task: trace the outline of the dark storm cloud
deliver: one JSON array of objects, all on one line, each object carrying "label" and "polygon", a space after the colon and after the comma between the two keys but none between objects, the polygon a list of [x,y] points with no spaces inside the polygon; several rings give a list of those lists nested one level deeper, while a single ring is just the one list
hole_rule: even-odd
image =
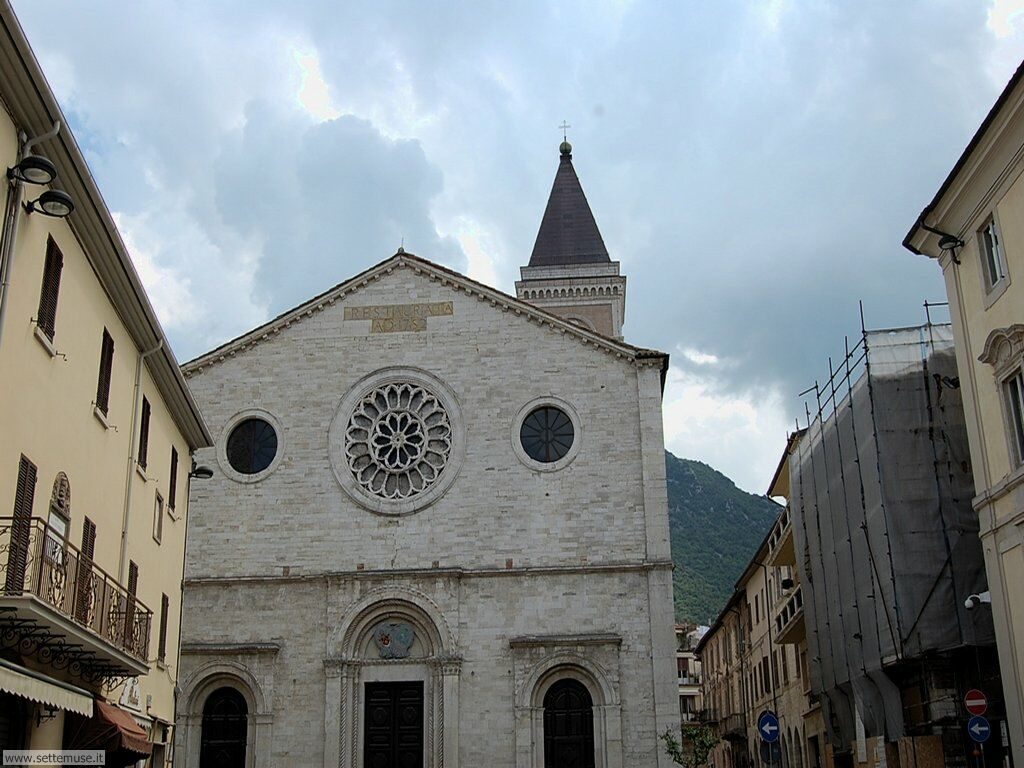
[{"label": "dark storm cloud", "polygon": [[302,120],[282,118],[264,103],[252,103],[246,107],[244,128],[227,140],[215,166],[215,206],[222,222],[246,238],[254,238],[264,245],[256,273],[257,283],[275,309],[294,305],[351,276],[354,270],[387,258],[405,241],[435,258],[462,270],[465,265],[456,241],[438,236],[427,210],[429,201],[442,190],[442,173],[428,162],[418,141],[388,141],[366,121],[346,115],[311,127]]},{"label": "dark storm cloud", "polygon": [[[569,119],[574,160],[609,249],[629,277],[626,337],[639,344],[713,355],[717,362],[679,363],[713,397],[703,409],[728,413],[737,448],[716,455],[721,440],[688,427],[684,454],[713,457],[749,488],[762,484],[749,465],[750,440],[740,438],[752,405],[781,425],[804,410],[794,395],[822,374],[847,335],[859,332],[857,301],[863,299],[870,326],[901,325],[922,321],[921,303],[944,295],[937,265],[903,251],[899,242],[975,130],[1002,85],[991,72],[999,44],[1002,82],[1010,75],[1006,45],[1022,50],[1020,33],[1000,43],[986,23],[989,5],[974,0],[701,2],[347,3],[306,0],[287,3],[232,2],[143,4],[16,2],[27,32],[53,81],[111,204],[163,275],[192,299],[193,310],[174,315],[169,329],[182,358],[199,352],[391,254],[404,236],[407,249],[462,270],[468,264],[457,237],[481,242],[498,287],[508,291],[530,252],[557,163],[558,122]],[[315,54],[336,120],[299,107],[297,49]],[[762,423],[761,467],[778,454],[784,437]]]}]

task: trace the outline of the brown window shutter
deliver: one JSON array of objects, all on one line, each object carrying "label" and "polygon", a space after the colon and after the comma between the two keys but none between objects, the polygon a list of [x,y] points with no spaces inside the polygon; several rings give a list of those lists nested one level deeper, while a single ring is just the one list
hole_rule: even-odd
[{"label": "brown window shutter", "polygon": [[128,595],[125,613],[125,620],[124,633],[126,644],[130,646],[133,638],[134,632],[136,601],[138,576],[138,566],[134,561],[130,561],[128,571],[128,580],[127,589]]},{"label": "brown window shutter", "polygon": [[164,593],[161,598],[161,608],[159,630],[159,636],[158,659],[162,661],[166,659],[166,649],[169,603],[169,597]]},{"label": "brown window shutter", "polygon": [[129,565],[128,580],[128,586],[127,584],[128,593],[133,597],[135,597],[137,593],[138,571],[138,566],[134,561],[130,561]]},{"label": "brown window shutter", "polygon": [[23,591],[27,567],[31,533],[31,522],[33,503],[37,474],[37,467],[22,454],[20,461],[16,489],[10,538],[10,544],[4,590],[7,595],[20,595]]},{"label": "brown window shutter", "polygon": [[87,517],[83,521],[83,531],[81,551],[84,557],[91,561],[93,560],[96,535],[96,524]]},{"label": "brown window shutter", "polygon": [[38,327],[52,340],[54,336],[58,297],[63,263],[62,254],[51,237],[48,241],[37,318]]},{"label": "brown window shutter", "polygon": [[138,464],[143,469],[147,468],[148,454],[148,443],[150,419],[150,414],[151,408],[148,400],[143,396],[138,451]]},{"label": "brown window shutter", "polygon": [[91,606],[92,568],[96,536],[96,526],[87,516],[83,522],[81,552],[76,573],[75,598],[75,616],[78,621],[87,625],[91,624],[90,610]]},{"label": "brown window shutter", "polygon": [[175,508],[178,461],[178,454],[176,449],[172,445],[171,452],[170,475],[168,497],[168,508],[172,510]]},{"label": "brown window shutter", "polygon": [[100,364],[98,377],[96,401],[96,405],[105,415],[108,413],[114,346],[113,340],[106,328],[103,332]]}]

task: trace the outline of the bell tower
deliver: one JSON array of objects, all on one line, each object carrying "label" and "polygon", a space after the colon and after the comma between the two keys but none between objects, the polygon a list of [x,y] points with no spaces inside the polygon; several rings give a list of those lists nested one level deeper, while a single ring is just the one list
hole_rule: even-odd
[{"label": "bell tower", "polygon": [[619,273],[619,262],[611,260],[573,165],[571,144],[564,140],[560,146],[560,159],[558,168],[529,263],[521,269],[521,279],[515,283],[517,297],[592,331],[621,341],[624,318],[626,278]]}]

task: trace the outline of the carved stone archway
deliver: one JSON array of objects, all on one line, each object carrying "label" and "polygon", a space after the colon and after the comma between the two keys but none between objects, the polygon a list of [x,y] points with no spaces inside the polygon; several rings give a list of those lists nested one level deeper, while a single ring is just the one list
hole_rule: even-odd
[{"label": "carved stone archway", "polygon": [[424,768],[458,768],[458,691],[461,660],[455,653],[454,638],[439,608],[425,595],[408,589],[382,588],[370,592],[343,611],[345,619],[332,635],[329,644],[329,655],[324,661],[326,679],[324,768],[363,768],[363,693],[368,682],[422,681],[424,694]]},{"label": "carved stone archway", "polygon": [[182,698],[186,708],[184,716],[179,716],[181,732],[176,739],[178,747],[184,754],[183,764],[188,768],[198,768],[200,760],[203,714],[206,701],[213,692],[223,687],[229,687],[238,691],[245,700],[247,709],[246,758],[246,768],[269,768],[272,728],[272,717],[263,690],[255,676],[244,664],[232,661],[216,661],[201,666],[184,681]]}]

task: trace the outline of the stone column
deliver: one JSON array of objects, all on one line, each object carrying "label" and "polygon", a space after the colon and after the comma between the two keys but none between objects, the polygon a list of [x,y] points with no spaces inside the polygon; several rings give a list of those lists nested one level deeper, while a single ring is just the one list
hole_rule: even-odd
[{"label": "stone column", "polygon": [[343,661],[335,659],[326,659],[324,664],[326,678],[325,693],[324,752],[324,768],[337,768],[341,765],[342,731],[342,701],[343,681],[347,667]]},{"label": "stone column", "polygon": [[441,764],[438,768],[459,768],[459,686],[461,667],[461,659],[450,658],[442,660],[440,665],[441,677],[441,699],[439,728],[443,745]]}]

